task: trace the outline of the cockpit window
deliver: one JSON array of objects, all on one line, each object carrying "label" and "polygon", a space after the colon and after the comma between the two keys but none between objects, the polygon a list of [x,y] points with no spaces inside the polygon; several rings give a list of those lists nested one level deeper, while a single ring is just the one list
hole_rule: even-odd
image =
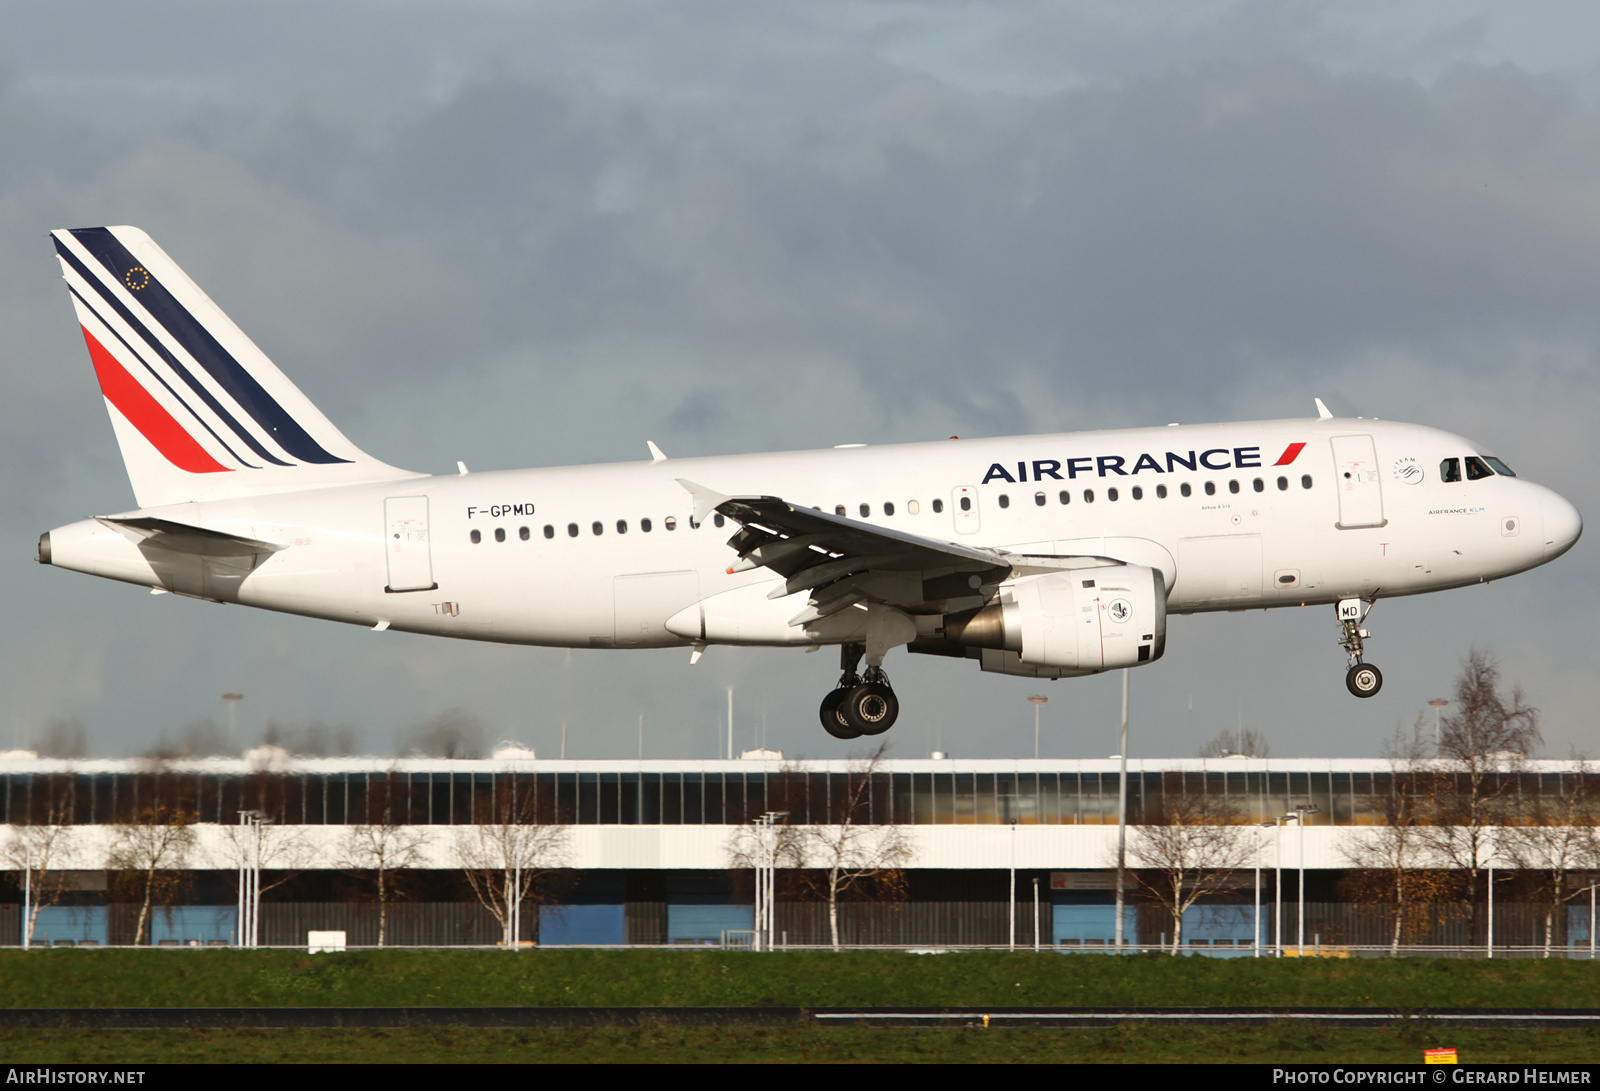
[{"label": "cockpit window", "polygon": [[1474,481],[1494,476],[1493,471],[1479,458],[1475,456],[1469,456],[1464,459],[1467,478]]},{"label": "cockpit window", "polygon": [[1442,461],[1440,465],[1440,477],[1442,482],[1453,483],[1462,481],[1459,459],[1450,458]]},{"label": "cockpit window", "polygon": [[1515,473],[1501,460],[1492,456],[1483,456],[1483,460],[1499,475],[1511,477],[1516,477]]}]

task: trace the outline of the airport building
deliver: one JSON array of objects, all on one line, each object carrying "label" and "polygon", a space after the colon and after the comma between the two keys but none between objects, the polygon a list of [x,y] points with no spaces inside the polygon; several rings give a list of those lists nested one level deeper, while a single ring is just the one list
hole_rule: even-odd
[{"label": "airport building", "polygon": [[[841,943],[1099,946],[1112,940],[1119,772],[1116,760],[915,759],[793,762],[762,752],[732,761],[552,761],[502,755],[490,760],[300,758],[265,748],[242,759],[62,761],[13,756],[0,760],[0,867],[11,869],[0,909],[0,935],[20,941],[24,878],[40,890],[35,943],[227,943],[240,939],[240,877],[260,867],[260,944],[303,944],[309,930],[344,930],[353,944],[377,943],[376,872],[391,875],[382,915],[388,944],[491,944],[503,941],[502,924],[475,897],[466,873],[497,850],[540,877],[519,935],[546,944],[690,944],[726,942],[753,929],[754,861],[769,852],[776,867],[774,941],[800,945],[831,942],[826,879],[831,864],[862,876],[837,897]],[[1416,843],[1407,859],[1393,849],[1393,799],[1416,786],[1385,760],[1130,759],[1126,814],[1134,846],[1141,827],[1232,826],[1230,879],[1186,912],[1185,945],[1240,949],[1276,940],[1279,914],[1287,943],[1382,944],[1391,940],[1393,915],[1370,879],[1381,870],[1448,871],[1437,851]],[[1542,943],[1549,875],[1567,864],[1538,866],[1518,828],[1538,825],[1577,798],[1600,799],[1600,780],[1569,762],[1522,762],[1492,770],[1490,796],[1503,825],[1481,830],[1480,871],[1495,866],[1501,944]],[[1461,882],[1459,899],[1407,924],[1407,943],[1478,944],[1485,923],[1470,898],[1487,899],[1487,878]],[[1132,883],[1123,925],[1130,941],[1156,945],[1170,937],[1172,914]],[[1559,904],[1553,943],[1586,947],[1591,940],[1591,897]],[[1456,771],[1432,771],[1429,792],[1486,791]],[[139,913],[152,875],[160,875],[148,914]]]}]

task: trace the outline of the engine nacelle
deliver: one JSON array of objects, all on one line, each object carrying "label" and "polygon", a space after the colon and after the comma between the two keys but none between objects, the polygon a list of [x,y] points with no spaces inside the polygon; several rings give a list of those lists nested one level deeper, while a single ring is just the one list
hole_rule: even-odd
[{"label": "engine nacelle", "polygon": [[970,614],[945,616],[938,632],[913,644],[911,650],[979,657],[983,670],[1037,677],[1056,677],[1096,673],[1154,662],[1164,654],[1166,587],[1160,570],[1144,566],[1112,565],[1023,576],[1000,585],[999,601]]},{"label": "engine nacelle", "polygon": [[[1007,631],[1011,630],[1013,618],[1020,635],[1019,659],[1025,663],[1092,672],[1130,667],[1159,659],[1165,648],[1165,585],[1159,570],[1137,565],[1074,570],[1024,577],[1009,584],[1012,601],[1006,608]],[[1009,586],[1002,583],[1002,597]]]}]

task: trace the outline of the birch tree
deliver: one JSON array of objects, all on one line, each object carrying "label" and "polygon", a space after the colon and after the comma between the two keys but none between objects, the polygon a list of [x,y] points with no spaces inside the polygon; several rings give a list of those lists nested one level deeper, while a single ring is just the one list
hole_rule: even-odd
[{"label": "birch tree", "polygon": [[852,892],[870,890],[880,894],[903,895],[904,869],[914,858],[914,846],[905,832],[895,824],[872,822],[872,789],[887,747],[882,747],[846,772],[840,793],[830,793],[825,822],[798,827],[784,849],[802,867],[818,871],[822,877],[811,885],[828,903],[830,942],[835,949],[840,946],[838,907],[841,896]]},{"label": "birch tree", "polygon": [[1202,792],[1168,793],[1151,822],[1133,826],[1128,848],[1136,882],[1170,914],[1173,955],[1181,947],[1183,914],[1202,899],[1234,889],[1236,872],[1252,865],[1261,844],[1256,828],[1245,824],[1227,802]]},{"label": "birch tree", "polygon": [[510,949],[521,941],[520,912],[525,901],[536,899],[540,879],[548,872],[566,865],[569,831],[565,826],[541,824],[537,819],[532,787],[506,775],[497,779],[490,821],[459,828],[456,837],[456,856],[468,882],[481,904],[491,912],[502,927],[502,944]]},{"label": "birch tree", "polygon": [[120,873],[121,881],[137,890],[140,901],[140,909],[135,930],[135,942],[149,944],[148,930],[152,908],[155,904],[170,904],[182,886],[185,868],[194,843],[194,813],[183,807],[162,803],[138,809],[129,821],[115,825],[107,868]]}]

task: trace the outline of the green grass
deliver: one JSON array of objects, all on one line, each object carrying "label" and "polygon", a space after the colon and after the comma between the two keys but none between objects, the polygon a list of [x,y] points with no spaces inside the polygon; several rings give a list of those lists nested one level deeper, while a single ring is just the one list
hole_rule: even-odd
[{"label": "green grass", "polygon": [[1600,964],[1561,960],[1328,959],[1261,960],[979,952],[924,956],[878,951],[753,954],[712,951],[390,951],[308,955],[292,951],[58,950],[0,952],[0,1006],[15,1008],[90,1007],[418,1006],[1017,1006],[1158,1007],[1189,1006],[1380,1007],[1420,1013],[1433,1008],[1600,1008]]},{"label": "green grass", "polygon": [[9,1063],[290,1063],[294,1062],[373,1063],[1026,1063],[1421,1063],[1424,1048],[1443,1045],[1456,1048],[1463,1063],[1588,1063],[1600,1056],[1600,1035],[1584,1031],[1500,1030],[1434,1030],[1422,1022],[1369,1030],[1279,1025],[1257,1027],[1191,1028],[1134,1024],[1090,1030],[948,1028],[944,1029],[796,1028],[585,1028],[510,1030],[427,1028],[404,1030],[76,1031],[0,1032],[0,1050]]}]

